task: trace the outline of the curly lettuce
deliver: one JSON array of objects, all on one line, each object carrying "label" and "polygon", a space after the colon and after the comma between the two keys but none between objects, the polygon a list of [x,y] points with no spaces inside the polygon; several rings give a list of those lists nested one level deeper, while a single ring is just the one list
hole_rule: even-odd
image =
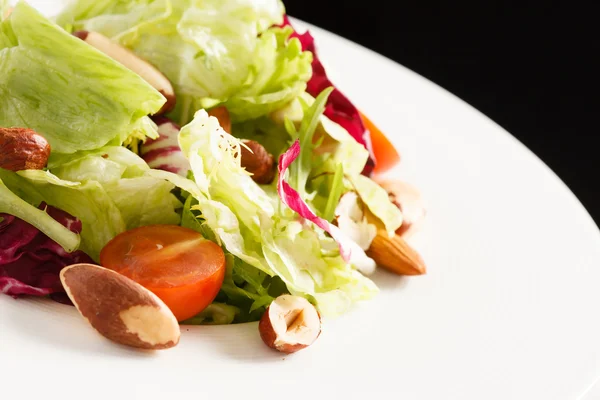
[{"label": "curly lettuce", "polygon": [[[165,171],[152,171],[153,175],[168,179],[195,198],[189,205],[190,210],[198,212],[194,217],[200,222],[194,222],[184,215],[185,224],[200,230],[209,230],[235,260],[231,268],[231,281],[226,280],[223,289],[226,300],[248,298],[254,311],[270,301],[262,288],[274,279],[281,280],[287,291],[313,301],[324,315],[336,315],[342,313],[354,302],[372,297],[378,291],[375,285],[341,257],[335,241],[317,227],[301,223],[294,212],[279,201],[274,203],[273,198],[259,185],[254,182],[249,174],[240,164],[240,141],[222,130],[217,119],[200,109],[192,122],[181,129],[179,143],[192,168],[193,181]],[[240,288],[238,283],[250,283],[250,287]],[[240,275],[241,280],[235,281],[236,273]]]}]

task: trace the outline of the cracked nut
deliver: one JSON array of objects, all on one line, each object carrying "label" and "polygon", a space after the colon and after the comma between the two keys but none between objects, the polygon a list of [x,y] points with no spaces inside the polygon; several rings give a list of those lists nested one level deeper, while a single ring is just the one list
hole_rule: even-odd
[{"label": "cracked nut", "polygon": [[321,325],[320,316],[317,310],[309,301],[302,297],[289,295],[281,295],[272,302],[263,315],[259,323],[259,329],[260,335],[265,344],[270,347],[283,353],[294,353],[309,346],[316,341],[321,332]]},{"label": "cracked nut", "polygon": [[42,169],[46,167],[51,150],[50,145],[46,139],[31,129],[23,128],[4,128],[0,127],[0,168],[12,171],[17,171],[31,169]]},{"label": "cracked nut", "polygon": [[251,179],[260,184],[268,184],[272,182],[275,176],[275,168],[274,157],[258,142],[251,140],[243,139],[241,149],[241,166],[253,174]]},{"label": "cracked nut", "polygon": [[175,93],[171,82],[156,68],[148,62],[142,59],[128,49],[113,41],[107,37],[97,32],[81,31],[77,31],[72,34],[79,38],[110,57],[132,71],[136,73],[163,95],[167,100],[163,107],[154,115],[160,115],[169,112],[175,107],[176,101]]},{"label": "cracked nut", "polygon": [[76,264],[64,268],[59,275],[68,296],[81,314],[91,325],[94,329],[107,338],[117,343],[138,348],[154,350],[171,348],[178,344],[180,337],[180,329],[177,320],[169,308],[155,295],[147,289],[130,279],[114,271],[92,264]]}]

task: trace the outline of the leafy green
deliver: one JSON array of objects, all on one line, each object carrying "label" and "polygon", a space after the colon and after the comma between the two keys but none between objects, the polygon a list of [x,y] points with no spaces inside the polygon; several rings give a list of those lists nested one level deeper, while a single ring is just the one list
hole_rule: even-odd
[{"label": "leafy green", "polygon": [[[179,224],[181,220],[180,210],[183,205],[172,192],[176,186],[163,178],[152,176],[149,167],[141,158],[123,147],[117,146],[108,146],[95,150],[62,157],[62,165],[49,171],[33,170],[14,172],[0,170],[0,176],[10,190],[24,202],[37,205],[43,201],[76,217],[82,221],[83,229],[81,233],[81,249],[96,260],[103,246],[115,236],[125,230],[147,225],[164,224]],[[55,235],[49,235],[60,244],[65,241]]]},{"label": "leafy green", "polygon": [[315,133],[329,96],[334,88],[328,88],[320,93],[311,106],[304,105],[305,113],[306,117],[301,120],[300,127],[298,131],[291,127],[288,129],[294,129],[291,134],[300,141],[300,153],[297,160],[290,166],[289,173],[289,184],[298,191],[301,199],[307,200],[306,185],[311,171],[313,167],[313,159],[317,145],[313,142]]},{"label": "leafy green", "polygon": [[378,218],[384,225],[389,234],[393,235],[402,224],[403,217],[401,212],[398,207],[389,200],[389,196],[386,190],[372,180],[362,175],[357,175],[351,178],[353,185],[364,204],[368,207],[372,214]]},{"label": "leafy green", "polygon": [[279,109],[303,93],[306,89],[306,83],[312,75],[312,53],[302,51],[301,43],[297,38],[289,39],[292,30],[291,26],[284,28],[272,28],[263,33],[259,39],[251,70],[253,77],[232,96],[223,102],[233,117],[233,122],[251,120]]},{"label": "leafy green", "polygon": [[325,209],[323,217],[325,220],[330,221],[334,218],[334,213],[344,189],[344,184],[343,180],[344,176],[342,164],[338,164],[335,171],[333,178],[333,182],[331,186],[331,189],[328,195]]},{"label": "leafy green", "polygon": [[[119,210],[111,198],[101,184],[95,181],[88,181],[84,183],[61,180],[50,172],[39,170],[27,170],[14,173],[0,169],[0,177],[11,191],[29,204],[39,204],[43,201],[72,215],[81,220],[83,227],[81,234],[81,244],[80,249],[97,261],[100,251],[109,240],[125,230],[126,226]],[[48,236],[55,239],[53,235]]]},{"label": "leafy green", "polygon": [[198,202],[191,193],[187,197],[183,207],[181,221],[181,226],[194,230],[202,234],[206,238],[214,242],[218,242],[218,239],[204,220],[201,213],[198,209]]},{"label": "leafy green", "polygon": [[147,175],[135,178],[123,179],[105,185],[105,190],[118,208],[125,223],[127,229],[150,225],[162,225],[171,224],[176,225],[180,223],[181,217],[177,210],[181,208],[183,204],[170,192],[174,189],[174,185],[170,182]]},{"label": "leafy green", "polygon": [[[152,171],[152,174],[169,180],[193,196],[197,205],[189,204],[189,210],[200,212],[195,215],[201,222],[195,226],[198,231],[205,223],[230,255],[230,260],[219,300],[234,305],[242,310],[240,318],[254,318],[273,296],[286,290],[314,301],[319,309],[326,315],[334,315],[342,312],[354,301],[369,298],[378,292],[375,284],[341,259],[336,242],[319,229],[299,222],[289,208],[282,206],[280,202],[274,207],[273,200],[261,186],[257,185],[240,165],[239,154],[239,140],[223,131],[220,127],[217,119],[200,110],[196,114],[194,121],[181,129],[179,141],[184,154],[189,159],[195,182],[165,171]],[[195,224],[186,222],[189,227]]]},{"label": "leafy green", "polygon": [[8,171],[0,169],[0,213],[6,213],[17,217],[29,223],[38,229],[51,239],[56,242],[68,252],[72,252],[78,248],[80,241],[80,237],[58,222],[51,217],[45,212],[35,207],[18,196],[9,189],[4,183],[2,178],[7,178],[13,180]]},{"label": "leafy green", "polygon": [[15,126],[32,128],[45,137],[51,145],[53,153],[70,153],[98,148],[108,144],[119,145],[131,137],[156,137],[155,126],[147,116],[158,111],[165,102],[165,98],[139,76],[49,21],[25,2],[18,2],[9,18],[0,23],[0,111],[0,126]]},{"label": "leafy green", "polygon": [[183,325],[225,325],[233,323],[236,316],[240,314],[241,312],[239,308],[231,305],[214,302],[206,307],[200,314],[182,322]]},{"label": "leafy green", "polygon": [[375,284],[344,261],[338,254],[332,255],[324,255],[324,248],[338,246],[332,239],[321,236],[315,231],[304,228],[300,222],[280,220],[276,221],[263,233],[264,253],[270,266],[274,271],[285,283],[290,293],[300,295],[307,296],[315,301],[320,311],[325,315],[335,316],[344,312],[353,302],[372,298],[379,291]]},{"label": "leafy green", "polygon": [[106,192],[120,212],[127,230],[146,225],[163,224],[180,224],[181,217],[178,211],[183,205],[172,192],[175,187],[171,182],[148,175],[150,168],[141,158],[124,147],[118,146],[108,146],[100,149],[73,156],[59,167],[51,170],[55,175],[64,180],[84,183],[89,181],[100,183]]},{"label": "leafy green", "polygon": [[10,5],[8,0],[0,0],[0,22],[3,18],[4,19],[6,13],[9,9],[9,7]]},{"label": "leafy green", "polygon": [[[376,217],[381,220],[391,235],[402,223],[402,215],[398,207],[390,201],[387,192],[371,179],[361,174],[368,159],[368,151],[360,144],[341,126],[323,115],[315,114],[321,107],[325,90],[315,99],[306,93],[286,107],[271,115],[273,121],[280,123],[287,120],[290,131],[298,129],[300,138],[305,137],[311,151],[305,152],[301,144],[300,163],[296,162],[289,168],[295,172],[290,175],[290,181],[299,191],[303,189],[301,182],[307,181],[307,197],[314,209],[327,219],[331,216],[332,198],[349,190],[356,191],[362,200]],[[344,178],[341,183],[335,176],[340,166],[343,170]],[[310,120],[306,120],[310,116],[314,116]],[[319,118],[315,122],[315,115]]]},{"label": "leafy green", "polygon": [[253,140],[259,143],[276,159],[289,148],[293,141],[292,137],[285,128],[268,117],[264,116],[259,118],[232,125],[232,130],[231,134],[238,138],[243,139]]},{"label": "leafy green", "polygon": [[168,77],[174,86],[178,100],[176,108],[170,115],[182,125],[190,121],[197,110],[223,104],[229,109],[233,123],[257,118],[280,108],[303,92],[312,73],[312,52],[303,52],[298,38],[290,39],[291,28],[270,28],[283,22],[284,7],[280,0],[251,1],[247,0],[122,0],[117,2],[110,0],[76,0],[56,19],[62,27],[100,32],[130,49],[142,58],[149,61]]},{"label": "leafy green", "polygon": [[268,275],[231,254],[227,254],[226,258],[227,262],[227,267],[225,276],[221,291],[222,295],[226,298],[228,304],[232,304],[238,307],[241,311],[240,318],[247,320],[255,319],[260,316],[266,307],[270,304],[274,297],[269,293],[268,286]]},{"label": "leafy green", "polygon": [[[217,201],[208,198],[206,194],[200,189],[200,185],[196,182],[185,178],[176,174],[165,171],[151,170],[149,174],[155,177],[167,180],[186,192],[190,193],[198,204],[191,205],[189,210],[198,211],[202,214],[198,218],[202,220],[202,224],[205,224],[215,236],[215,240],[218,244],[222,245],[230,252],[247,263],[268,273],[270,272],[261,254],[259,245],[248,231],[240,222],[234,213],[225,205]],[[189,228],[189,214],[186,218],[186,224]],[[206,179],[206,175],[202,174],[199,179]]]},{"label": "leafy green", "polygon": [[50,170],[61,179],[80,182],[92,180],[102,183],[114,182],[122,178],[132,178],[141,176],[150,169],[144,160],[124,147],[120,146],[107,146],[96,150],[80,153],[76,155],[63,155],[60,159],[59,166],[54,168],[50,164]]}]

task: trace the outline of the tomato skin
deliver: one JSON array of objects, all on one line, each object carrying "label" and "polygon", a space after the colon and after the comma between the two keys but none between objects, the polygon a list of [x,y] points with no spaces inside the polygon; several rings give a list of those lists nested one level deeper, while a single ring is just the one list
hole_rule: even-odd
[{"label": "tomato skin", "polygon": [[111,240],[101,251],[100,260],[102,266],[120,273],[139,283],[157,295],[171,310],[179,322],[195,316],[212,302],[220,290],[225,275],[225,258],[223,250],[216,244],[204,238],[198,233],[190,229],[174,225],[154,225],[137,228],[121,233]]},{"label": "tomato skin", "polygon": [[370,132],[371,142],[374,155],[376,162],[375,168],[373,170],[373,174],[381,174],[391,169],[400,162],[400,155],[393,145],[381,130],[365,115],[361,112],[359,112],[366,129]]},{"label": "tomato skin", "polygon": [[148,289],[158,296],[171,310],[179,322],[186,320],[193,317],[210,305],[217,295],[220,289],[224,279],[225,268],[222,268],[205,281],[202,281],[196,284],[183,287],[169,288],[156,288],[148,287]]}]

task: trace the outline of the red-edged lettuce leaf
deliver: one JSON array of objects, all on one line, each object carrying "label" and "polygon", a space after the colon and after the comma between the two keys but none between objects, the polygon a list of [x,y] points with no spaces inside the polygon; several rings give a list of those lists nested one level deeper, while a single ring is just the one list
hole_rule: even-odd
[{"label": "red-edged lettuce leaf", "polygon": [[346,235],[336,226],[317,216],[310,208],[295,189],[291,187],[285,179],[286,172],[292,162],[294,162],[300,153],[300,144],[297,139],[290,148],[280,156],[278,166],[279,175],[277,185],[278,194],[282,202],[298,214],[302,218],[310,221],[331,235],[331,236],[338,244],[341,257],[348,263],[355,265],[360,271],[367,274],[373,272],[375,268],[374,261],[368,258],[360,246]]},{"label": "red-edged lettuce leaf", "polygon": [[[329,87],[334,87],[334,91],[329,96],[324,113],[328,118],[345,128],[354,139],[365,147],[369,152],[370,156],[363,170],[364,175],[370,175],[375,165],[376,161],[372,148],[370,134],[366,128],[358,110],[352,103],[329,79],[323,65],[319,59],[316,49],[314,38],[308,31],[302,34],[297,33],[295,29],[291,36],[299,39],[302,45],[303,51],[309,51],[313,54],[312,69],[313,74],[307,85],[307,92],[315,98],[324,90]],[[286,14],[282,26],[289,26],[293,28]]]},{"label": "red-edged lettuce leaf", "polygon": [[[24,295],[44,296],[50,294],[64,292],[59,276],[60,271],[66,266],[77,263],[95,263],[88,255],[81,251],[75,251],[69,254],[59,245],[37,229],[28,223],[11,215],[0,213],[0,292],[13,296]],[[65,212],[42,203],[39,208],[44,210],[54,219],[73,232],[80,233],[82,228],[82,223],[76,218]]]}]

